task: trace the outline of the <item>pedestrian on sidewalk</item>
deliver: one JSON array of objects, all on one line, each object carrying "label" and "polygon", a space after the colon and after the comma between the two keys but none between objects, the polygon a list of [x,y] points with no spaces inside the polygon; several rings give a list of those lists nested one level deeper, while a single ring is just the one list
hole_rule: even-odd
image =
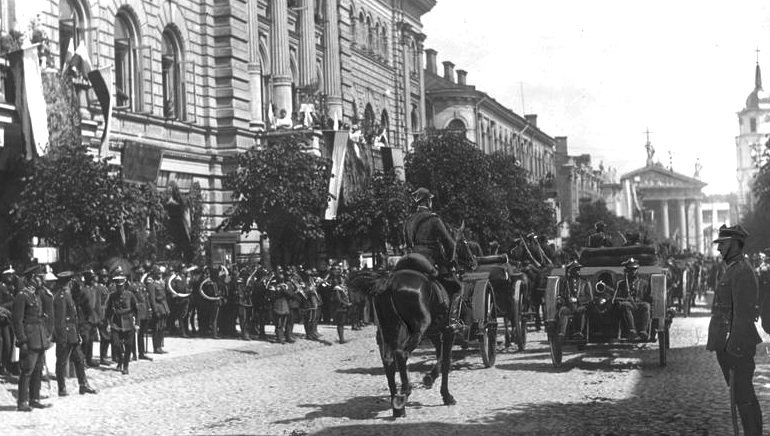
[{"label": "pedestrian on sidewalk", "polygon": [[742,251],[748,234],[740,225],[729,227],[722,225],[719,230],[718,238],[714,241],[727,266],[723,276],[717,282],[714,297],[707,344],[707,350],[716,352],[716,357],[730,390],[731,406],[734,429],[737,433],[736,407],[746,436],[762,436],[762,413],[754,390],[753,381],[755,366],[754,357],[757,344],[762,342],[755,325],[755,321],[759,314],[758,287],[757,276]]}]

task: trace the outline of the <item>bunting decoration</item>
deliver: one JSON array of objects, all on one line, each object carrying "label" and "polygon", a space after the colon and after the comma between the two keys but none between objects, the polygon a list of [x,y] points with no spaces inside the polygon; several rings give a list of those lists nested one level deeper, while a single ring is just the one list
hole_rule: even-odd
[{"label": "bunting decoration", "polygon": [[49,140],[46,111],[46,104],[43,93],[40,65],[38,54],[38,43],[7,54],[14,81],[16,94],[15,99],[17,110],[20,116],[21,126],[25,148],[25,158],[31,161],[34,157],[45,155],[47,150]]}]

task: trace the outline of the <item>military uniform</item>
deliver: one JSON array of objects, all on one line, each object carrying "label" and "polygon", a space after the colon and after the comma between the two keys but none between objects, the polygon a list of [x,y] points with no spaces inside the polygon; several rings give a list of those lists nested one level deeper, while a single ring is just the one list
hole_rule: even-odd
[{"label": "military uniform", "polygon": [[270,297],[275,328],[276,342],[283,344],[287,334],[286,330],[288,318],[290,311],[288,300],[290,294],[289,285],[285,282],[282,273],[277,273],[268,285],[268,290]]},{"label": "military uniform", "polygon": [[612,247],[612,243],[610,239],[604,231],[600,231],[590,235],[588,241],[588,247],[593,248],[608,247]]},{"label": "military uniform", "polygon": [[112,278],[116,282],[115,291],[109,296],[106,307],[106,318],[109,323],[112,335],[113,347],[118,355],[118,368],[124,375],[128,374],[128,370],[134,338],[135,330],[135,321],[138,311],[137,301],[133,293],[125,289],[125,277],[122,277],[122,272]]},{"label": "military uniform", "polygon": [[568,326],[571,319],[575,337],[580,339],[584,338],[586,306],[593,298],[589,283],[579,276],[579,271],[580,265],[574,262],[567,266],[565,279],[559,282],[559,286],[557,299],[558,315],[559,322],[557,334],[562,337],[566,337]]},{"label": "military uniform", "polygon": [[335,317],[336,325],[339,341],[341,343],[345,343],[344,334],[344,325],[346,324],[350,309],[352,305],[347,287],[342,282],[341,277],[334,277],[331,283],[334,292],[335,312]]},{"label": "military uniform", "polygon": [[188,288],[186,277],[183,273],[177,272],[168,278],[166,287],[168,292],[167,296],[169,308],[169,325],[174,329],[178,321],[178,330],[180,335],[185,338],[189,337],[188,332],[187,318],[190,302],[190,294]]},{"label": "military uniform", "polygon": [[167,301],[166,292],[159,269],[154,269],[152,273],[154,281],[146,286],[152,286],[153,290],[150,294],[154,297],[150,303],[152,307],[154,325],[153,329],[152,340],[154,352],[158,354],[166,353],[163,349],[163,343],[167,319],[169,314],[169,309]]},{"label": "military uniform", "polygon": [[15,288],[11,282],[12,275],[15,271],[10,268],[3,270],[2,279],[0,282],[0,376],[6,372],[11,370],[11,361],[14,345],[15,337],[13,333],[12,322],[12,313],[14,302]]},{"label": "military uniform", "polygon": [[12,321],[16,337],[16,342],[20,350],[20,374],[18,384],[18,411],[29,411],[31,407],[46,407],[40,404],[40,392],[45,350],[50,347],[49,333],[46,329],[44,318],[43,303],[37,291],[29,283],[15,295],[12,317]]},{"label": "military uniform", "polygon": [[[758,287],[757,278],[754,271],[741,251],[732,249],[728,246],[725,250],[731,250],[724,254],[727,265],[724,275],[719,279],[715,290],[706,349],[716,352],[718,362],[728,385],[734,380],[731,387],[744,430],[744,434],[751,436],[762,434],[762,413],[753,386],[753,376],[755,368],[754,358],[756,346],[761,340],[754,323],[758,313]],[[720,243],[720,252],[723,248],[721,242],[733,239],[742,242],[748,235],[740,226],[728,227],[723,225],[719,231],[719,238],[713,242]]]},{"label": "military uniform", "polygon": [[[78,309],[71,293],[71,284],[67,283],[72,277],[72,272],[60,273],[60,285],[54,297],[54,316],[55,324],[53,337],[56,344],[56,377],[58,386],[59,396],[67,396],[65,373],[70,359],[74,365],[81,393],[96,393],[88,384],[85,371],[85,360],[80,347],[81,339],[78,327],[79,323]],[[87,319],[90,314],[87,301],[81,305],[81,310],[89,311],[83,314],[83,318]]]},{"label": "military uniform", "polygon": [[[108,285],[109,278],[106,270],[102,269],[99,273],[99,282],[95,284],[96,291],[99,295],[99,300],[101,304],[95,307],[97,314],[97,318],[101,321],[98,330],[100,341],[100,364],[105,365],[109,365],[107,358],[108,353],[111,343],[111,334],[108,326],[109,324],[105,316],[107,301],[112,290]],[[114,361],[118,361],[115,351],[112,349],[112,356]]]},{"label": "military uniform", "polygon": [[[204,279],[198,287],[196,291],[196,297],[198,300],[197,306],[199,317],[199,327],[202,334],[211,334],[212,338],[219,339],[218,328],[218,322],[219,310],[221,302],[221,298],[218,286],[209,276]],[[209,275],[214,272],[210,271]]]},{"label": "military uniform", "polygon": [[140,279],[129,284],[128,288],[135,296],[137,303],[137,315],[136,322],[138,326],[137,337],[137,342],[133,348],[138,352],[138,359],[153,360],[147,356],[146,342],[145,340],[152,317],[152,310],[146,285],[141,282],[141,270],[136,274],[139,274]]},{"label": "military uniform", "polygon": [[[626,278],[618,283],[617,289],[614,297],[619,308],[624,321],[629,329],[629,339],[637,339],[646,340],[649,338],[650,314],[652,298],[650,292],[649,285],[647,281],[635,275],[633,276],[626,274]],[[638,263],[632,258],[623,263],[626,269],[639,267]],[[635,322],[638,318],[639,322]]]},{"label": "military uniform", "polygon": [[101,294],[96,286],[93,282],[90,276],[81,287],[78,296],[74,296],[79,315],[79,323],[78,327],[82,340],[81,346],[87,366],[99,366],[93,359],[93,344],[98,335],[98,327],[102,322],[103,313],[101,309],[102,303],[101,298]]},{"label": "military uniform", "polygon": [[242,340],[251,340],[250,329],[251,331],[251,318],[252,304],[250,292],[247,288],[245,283],[246,271],[242,271],[239,275],[234,288],[236,293],[236,300],[238,307],[238,321],[240,328],[240,332]]}]

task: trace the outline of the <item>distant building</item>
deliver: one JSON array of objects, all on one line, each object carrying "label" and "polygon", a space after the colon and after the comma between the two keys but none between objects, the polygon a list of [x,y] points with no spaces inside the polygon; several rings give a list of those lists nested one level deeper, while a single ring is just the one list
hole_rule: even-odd
[{"label": "distant building", "polygon": [[745,108],[737,113],[739,124],[739,135],[735,137],[737,162],[736,174],[738,183],[738,210],[741,215],[753,209],[755,201],[752,188],[759,164],[760,154],[765,148],[770,132],[770,95],[763,90],[760,66],[758,62],[755,68],[755,84],[754,89],[749,95],[746,100]]},{"label": "distant building", "polygon": [[455,70],[455,65],[449,61],[443,62],[443,74],[439,74],[437,67],[437,51],[430,49],[426,49],[425,85],[426,115],[428,126],[440,129],[451,129],[464,132],[468,140],[476,145],[486,153],[502,152],[514,155],[529,174],[529,181],[533,184],[552,177],[555,172],[554,149],[555,139],[537,127],[537,115],[532,114],[521,116],[502,104],[486,93],[467,83],[467,72],[463,70]]},{"label": "distant building", "polygon": [[574,222],[580,212],[579,207],[582,202],[591,202],[601,199],[604,185],[615,171],[611,169],[606,171],[603,167],[599,169],[592,166],[590,154],[570,155],[566,136],[555,137],[556,141],[555,166],[556,165],[555,181],[558,200],[561,212],[561,219],[567,223]]}]

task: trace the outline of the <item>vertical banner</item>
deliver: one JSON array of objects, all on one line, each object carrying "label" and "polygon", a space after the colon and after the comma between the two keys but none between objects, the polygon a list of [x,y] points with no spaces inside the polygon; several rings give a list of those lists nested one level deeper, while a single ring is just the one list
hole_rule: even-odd
[{"label": "vertical banner", "polygon": [[113,65],[103,67],[88,73],[88,77],[99,102],[104,120],[103,130],[101,140],[99,155],[106,156],[109,148],[109,136],[111,128],[112,114],[112,110],[114,102],[113,94]]},{"label": "vertical banner", "polygon": [[329,142],[330,138],[333,145],[331,159],[332,157],[332,176],[329,183],[329,192],[332,197],[329,201],[325,214],[325,219],[330,220],[335,219],[339,202],[339,198],[342,186],[349,131],[333,131],[325,135],[325,139]]},{"label": "vertical banner", "polygon": [[7,55],[13,75],[16,92],[15,101],[20,118],[26,149],[26,159],[30,160],[36,156],[44,155],[48,146],[49,139],[48,135],[46,102],[43,95],[41,74],[36,44],[11,53]]}]

